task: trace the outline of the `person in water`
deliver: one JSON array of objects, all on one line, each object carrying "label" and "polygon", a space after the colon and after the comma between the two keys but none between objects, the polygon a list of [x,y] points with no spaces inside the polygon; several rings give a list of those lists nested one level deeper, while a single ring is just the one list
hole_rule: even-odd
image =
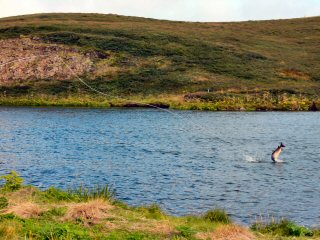
[{"label": "person in water", "polygon": [[280,146],[278,146],[276,150],[274,150],[271,156],[271,158],[273,162],[277,162],[278,159],[282,151],[285,146],[281,141]]}]

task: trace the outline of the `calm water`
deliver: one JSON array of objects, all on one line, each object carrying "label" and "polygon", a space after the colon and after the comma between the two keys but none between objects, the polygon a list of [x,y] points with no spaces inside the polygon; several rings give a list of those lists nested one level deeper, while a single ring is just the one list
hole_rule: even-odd
[{"label": "calm water", "polygon": [[[156,110],[118,110],[31,108],[0,108],[0,174],[8,173],[10,169],[15,169],[31,184],[42,187],[54,186],[61,187],[72,187],[82,183],[89,185],[109,183],[113,185],[117,192],[118,197],[133,205],[142,204],[158,203],[168,212],[179,215],[201,213],[215,207],[226,208],[236,221],[249,224],[254,221],[257,214],[270,215],[277,217],[286,217],[310,226],[320,224],[320,113],[289,113],[267,112],[263,113],[197,112],[176,112],[179,116]],[[282,164],[271,164],[270,154],[281,140],[288,146],[280,157],[286,162]]]}]

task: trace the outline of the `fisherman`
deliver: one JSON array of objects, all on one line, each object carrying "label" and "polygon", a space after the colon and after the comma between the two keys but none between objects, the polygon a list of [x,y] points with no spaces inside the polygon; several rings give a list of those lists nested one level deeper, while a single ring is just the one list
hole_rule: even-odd
[{"label": "fisherman", "polygon": [[276,150],[274,150],[271,156],[271,158],[273,162],[277,162],[278,161],[278,157],[279,157],[282,151],[285,146],[281,141],[280,146],[278,146]]}]

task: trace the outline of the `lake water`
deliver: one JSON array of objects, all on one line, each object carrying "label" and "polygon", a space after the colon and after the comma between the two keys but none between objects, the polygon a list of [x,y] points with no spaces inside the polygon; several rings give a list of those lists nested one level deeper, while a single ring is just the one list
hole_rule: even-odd
[{"label": "lake water", "polygon": [[[0,174],[5,174],[14,169],[24,177],[27,183],[42,187],[55,186],[65,188],[77,186],[82,183],[88,186],[110,184],[116,189],[117,196],[132,205],[158,203],[168,212],[176,215],[197,214],[216,207],[225,208],[236,221],[248,224],[252,223],[257,215],[286,217],[309,226],[320,225],[320,113],[250,112],[208,112],[176,111],[172,114],[160,110],[144,109],[80,109],[46,108],[9,108],[1,107],[0,112]],[[270,154],[281,140],[287,145],[281,157],[284,163],[272,164]]]}]

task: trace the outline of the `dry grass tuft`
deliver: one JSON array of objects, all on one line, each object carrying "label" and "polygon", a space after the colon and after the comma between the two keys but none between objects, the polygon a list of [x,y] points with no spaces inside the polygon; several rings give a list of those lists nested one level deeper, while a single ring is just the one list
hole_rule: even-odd
[{"label": "dry grass tuft", "polygon": [[153,233],[157,234],[161,233],[166,235],[170,235],[178,233],[178,231],[174,228],[175,227],[168,224],[170,223],[161,222],[163,223],[158,223],[154,225],[154,229],[153,227],[150,232]]},{"label": "dry grass tuft", "polygon": [[161,222],[154,220],[155,221],[141,222],[135,222],[134,224],[126,228],[130,231],[142,231],[147,232],[153,234],[160,234],[169,236],[174,234],[178,233],[178,232],[173,225],[170,225],[170,223],[161,221]]},{"label": "dry grass tuft", "polygon": [[65,220],[73,221],[73,220],[82,222],[86,225],[93,225],[98,223],[105,218],[110,217],[112,215],[108,214],[108,210],[110,210],[114,208],[114,207],[104,200],[100,199],[96,199],[86,203],[79,203],[70,205],[67,212]]},{"label": "dry grass tuft", "polygon": [[1,239],[6,240],[18,240],[19,238],[19,229],[21,228],[21,224],[14,222],[6,221],[4,221],[0,223],[0,227]]},{"label": "dry grass tuft", "polygon": [[7,213],[12,213],[20,217],[25,218],[32,218],[40,216],[43,212],[43,211],[37,204],[30,202],[25,202],[27,203],[22,203],[11,206],[8,208]]},{"label": "dry grass tuft", "polygon": [[32,199],[34,199],[34,195],[36,191],[37,190],[33,187],[26,187],[11,193],[6,194],[9,201],[10,202],[16,205],[16,204],[19,205],[26,202],[32,202]]},{"label": "dry grass tuft", "polygon": [[217,228],[214,232],[206,233],[199,233],[195,236],[200,239],[223,240],[252,240],[256,239],[255,235],[247,229],[243,227],[235,225],[225,225]]}]

